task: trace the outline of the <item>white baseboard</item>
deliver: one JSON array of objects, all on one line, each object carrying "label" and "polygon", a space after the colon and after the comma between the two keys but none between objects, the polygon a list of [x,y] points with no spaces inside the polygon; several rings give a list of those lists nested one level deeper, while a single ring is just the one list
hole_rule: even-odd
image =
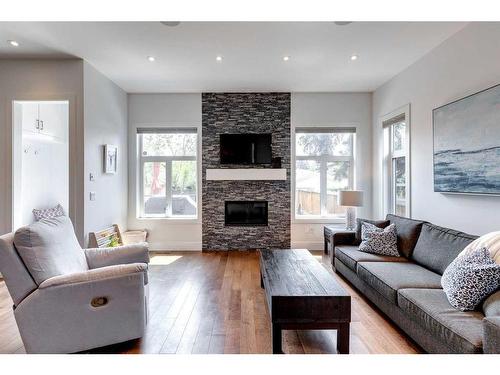
[{"label": "white baseboard", "polygon": [[323,250],[324,248],[324,242],[320,241],[292,241],[291,246],[292,244],[292,248],[298,249],[319,250]]},{"label": "white baseboard", "polygon": [[170,242],[166,243],[162,242],[155,243],[149,242],[149,249],[151,252],[172,251],[202,251],[202,246],[201,242]]},{"label": "white baseboard", "polygon": [[[151,252],[172,251],[202,251],[202,244],[199,242],[173,242],[165,243],[161,242],[155,243],[149,242],[149,249]],[[293,241],[290,246],[293,248],[299,249],[299,248],[311,250],[324,250],[324,242],[320,241]]]}]

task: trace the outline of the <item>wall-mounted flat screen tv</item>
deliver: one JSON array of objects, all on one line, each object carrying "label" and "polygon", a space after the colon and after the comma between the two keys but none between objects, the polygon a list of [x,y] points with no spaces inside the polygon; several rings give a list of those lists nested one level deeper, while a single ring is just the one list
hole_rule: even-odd
[{"label": "wall-mounted flat screen tv", "polygon": [[271,134],[220,134],[220,160],[221,164],[271,164],[272,159],[271,138]]}]

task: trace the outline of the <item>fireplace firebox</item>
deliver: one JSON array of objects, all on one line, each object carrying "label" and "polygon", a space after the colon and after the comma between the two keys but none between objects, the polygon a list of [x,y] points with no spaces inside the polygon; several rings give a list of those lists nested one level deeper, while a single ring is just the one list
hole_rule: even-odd
[{"label": "fireplace firebox", "polygon": [[268,201],[225,201],[225,226],[268,226]]}]

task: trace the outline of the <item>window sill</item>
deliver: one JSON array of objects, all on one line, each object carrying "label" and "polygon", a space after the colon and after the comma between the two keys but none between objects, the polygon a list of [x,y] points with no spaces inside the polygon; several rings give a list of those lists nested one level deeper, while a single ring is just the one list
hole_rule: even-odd
[{"label": "window sill", "polygon": [[159,216],[157,217],[151,216],[149,217],[137,217],[137,220],[142,221],[163,221],[174,224],[176,223],[183,224],[201,224],[201,220],[199,218],[195,217],[169,217]]}]

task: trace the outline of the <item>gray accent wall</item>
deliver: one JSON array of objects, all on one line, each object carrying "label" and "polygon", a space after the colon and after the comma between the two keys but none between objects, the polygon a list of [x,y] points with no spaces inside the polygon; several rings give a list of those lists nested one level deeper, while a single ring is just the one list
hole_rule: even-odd
[{"label": "gray accent wall", "polygon": [[[202,99],[202,227],[202,250],[212,250],[286,248],[290,248],[290,155],[291,130],[290,121],[290,93],[202,93]],[[220,133],[272,133],[272,149],[273,157],[282,157],[282,167],[287,169],[287,181],[206,181],[206,168],[245,168],[245,166],[227,165],[220,165],[219,151]],[[224,226],[224,204],[225,200],[268,200],[268,226]],[[271,166],[246,166],[246,168],[262,168]]]}]

